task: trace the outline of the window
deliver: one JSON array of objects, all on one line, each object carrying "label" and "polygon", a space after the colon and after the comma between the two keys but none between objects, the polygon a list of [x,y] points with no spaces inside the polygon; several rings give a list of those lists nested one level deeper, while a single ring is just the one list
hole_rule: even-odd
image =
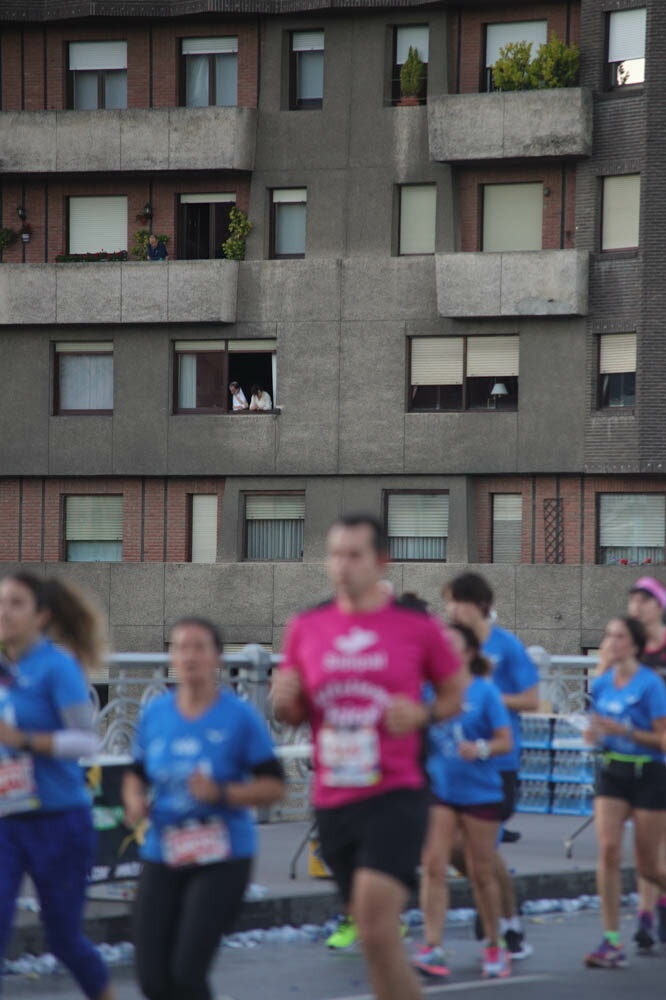
[{"label": "window", "polygon": [[203,341],[176,341],[174,347],[174,410],[175,414],[200,413],[224,413],[232,410],[232,398],[228,388],[231,381],[238,382],[248,403],[250,402],[252,385],[258,384],[269,394],[274,408],[276,404],[276,365],[275,340],[255,340]]},{"label": "window", "polygon": [[500,251],[527,251],[542,250],[543,183],[512,183],[483,185],[483,224],[482,249],[487,252]]},{"label": "window", "polygon": [[271,192],[272,198],[271,252],[272,258],[301,258],[305,256],[306,238],[306,223],[307,189],[275,189]]},{"label": "window", "polygon": [[64,516],[65,560],[72,562],[114,562],[122,559],[123,496],[92,496],[68,496],[64,498]]},{"label": "window", "polygon": [[635,403],[636,365],[636,333],[612,334],[600,336],[599,350],[598,406],[603,407],[633,407]]},{"label": "window", "polygon": [[521,559],[522,503],[522,494],[493,494],[492,499],[492,563],[520,563]]},{"label": "window", "polygon": [[387,493],[386,498],[386,521],[390,555],[392,559],[400,561],[446,561],[447,549],[449,506],[449,496],[445,493]]},{"label": "window", "polygon": [[404,185],[400,187],[400,222],[399,251],[400,255],[433,254],[435,250],[436,206],[436,184],[424,184],[422,185]]},{"label": "window", "polygon": [[184,194],[180,196],[180,225],[179,256],[183,259],[219,259],[223,257],[222,245],[229,237],[230,210],[235,206],[236,197],[234,193],[213,193],[211,194]]},{"label": "window", "polygon": [[642,85],[645,79],[646,8],[613,11],[609,14],[608,51],[609,86],[613,88]]},{"label": "window", "polygon": [[640,199],[640,174],[631,174],[603,178],[603,197],[601,247],[602,251],[637,248],[639,243]]},{"label": "window", "polygon": [[486,24],[486,47],[485,70],[481,90],[493,91],[492,68],[500,57],[500,50],[510,43],[527,42],[532,44],[531,57],[536,56],[539,47],[547,41],[547,20],[536,20],[532,21]]},{"label": "window", "polygon": [[113,196],[109,197],[69,197],[69,218],[68,247],[70,253],[86,253],[127,251],[128,237],[128,201],[126,196]]},{"label": "window", "polygon": [[183,102],[186,107],[237,106],[238,48],[238,38],[234,36],[218,38],[190,38],[182,40],[182,70]]},{"label": "window", "polygon": [[315,31],[296,31],[291,33],[290,50],[289,106],[292,109],[321,109],[323,104],[324,56],[324,30]]},{"label": "window", "polygon": [[245,498],[245,558],[249,560],[303,560],[303,535],[305,504],[304,494],[247,494]]},{"label": "window", "polygon": [[55,343],[55,367],[54,410],[55,414],[113,413],[113,343],[94,342]]},{"label": "window", "polygon": [[214,495],[190,495],[190,561],[194,563],[216,563],[217,554],[218,496]]},{"label": "window", "polygon": [[601,494],[598,498],[598,531],[599,541],[598,562],[605,565],[616,564],[642,565],[648,563],[664,563],[664,555],[666,512],[666,495],[656,494]]},{"label": "window", "polygon": [[516,410],[518,405],[519,336],[492,336],[488,337],[436,337],[412,338],[411,345],[409,409],[413,411],[436,411],[478,409]]},{"label": "window", "polygon": [[118,109],[127,108],[127,41],[102,41],[100,42],[74,42],[69,44],[69,106],[77,110]]},{"label": "window", "polygon": [[393,34],[393,61],[391,83],[391,96],[393,104],[399,104],[401,97],[400,71],[408,56],[410,46],[414,48],[424,65],[423,85],[420,102],[426,104],[427,92],[427,74],[429,55],[429,29],[428,25],[395,26]]}]

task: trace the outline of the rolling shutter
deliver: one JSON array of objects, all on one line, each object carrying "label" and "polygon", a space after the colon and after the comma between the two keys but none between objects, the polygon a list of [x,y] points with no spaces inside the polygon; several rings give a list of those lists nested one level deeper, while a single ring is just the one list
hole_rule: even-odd
[{"label": "rolling shutter", "polygon": [[297,31],[292,33],[292,52],[316,52],[324,50],[324,30],[319,31]]},{"label": "rolling shutter", "polygon": [[387,532],[389,539],[389,553],[394,560],[446,560],[448,534],[449,494],[389,494],[387,508]]},{"label": "rolling shutter", "polygon": [[303,519],[305,512],[305,498],[303,494],[285,495],[248,495],[245,499],[245,514],[247,520],[280,520]]},{"label": "rolling shutter", "polygon": [[126,196],[114,196],[110,197],[69,197],[69,253],[95,253],[101,251],[113,252],[127,250],[128,236],[128,200]]},{"label": "rolling shutter", "polygon": [[65,537],[67,541],[122,541],[123,513],[123,496],[95,496],[68,496],[65,500]]},{"label": "rolling shutter", "polygon": [[602,250],[633,248],[639,246],[640,196],[640,174],[625,175],[604,177],[603,186],[602,239]]},{"label": "rolling shutter", "polygon": [[414,338],[411,342],[411,386],[427,385],[461,385],[463,381],[463,338]]},{"label": "rolling shutter", "polygon": [[488,252],[513,251],[533,251],[542,249],[543,201],[543,185],[539,183],[511,183],[503,184],[483,185],[483,251]]},{"label": "rolling shutter", "polygon": [[492,67],[500,57],[500,49],[506,47],[509,43],[526,42],[532,42],[532,57],[536,57],[539,47],[547,41],[547,20],[536,20],[535,21],[515,22],[488,24],[486,31],[486,67]]},{"label": "rolling shutter", "polygon": [[492,562],[497,563],[519,563],[521,559],[522,503],[522,494],[517,494],[493,495],[493,531]]},{"label": "rolling shutter", "polygon": [[467,377],[474,377],[484,376],[494,378],[500,376],[519,376],[519,336],[498,336],[496,337],[469,337],[467,345]]},{"label": "rolling shutter", "polygon": [[617,334],[601,335],[600,340],[600,357],[599,370],[601,374],[619,374],[636,372],[636,361],[637,345],[635,332],[626,334]]},{"label": "rolling shutter", "polygon": [[216,54],[238,53],[238,36],[226,36],[228,37],[210,38],[188,38],[182,40],[182,55]]},{"label": "rolling shutter", "polygon": [[433,254],[435,249],[436,215],[436,185],[432,184],[406,185],[400,188],[400,254]]},{"label": "rolling shutter", "polygon": [[214,495],[192,495],[191,500],[191,563],[215,563],[217,558],[218,496]]},{"label": "rolling shutter", "polygon": [[601,547],[639,547],[643,548],[664,546],[666,517],[666,499],[663,494],[605,494],[600,497],[599,515],[600,513],[599,538]]},{"label": "rolling shutter", "polygon": [[98,42],[73,42],[69,44],[69,70],[76,71],[122,70],[127,68],[127,41],[100,41]]},{"label": "rolling shutter", "polygon": [[645,54],[646,30],[646,8],[610,12],[608,62],[613,63],[644,58]]}]

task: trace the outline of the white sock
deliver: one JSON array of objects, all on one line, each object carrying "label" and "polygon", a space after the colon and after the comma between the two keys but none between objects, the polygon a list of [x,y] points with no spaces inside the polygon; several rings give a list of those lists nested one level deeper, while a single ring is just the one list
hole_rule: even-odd
[{"label": "white sock", "polygon": [[519,916],[513,916],[508,922],[508,928],[518,933],[522,933],[522,928],[521,921]]}]

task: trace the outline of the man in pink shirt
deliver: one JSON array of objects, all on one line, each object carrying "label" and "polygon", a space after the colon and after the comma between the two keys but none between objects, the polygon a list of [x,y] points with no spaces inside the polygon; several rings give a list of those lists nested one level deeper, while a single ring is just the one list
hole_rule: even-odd
[{"label": "man in pink shirt", "polygon": [[[460,667],[439,623],[428,614],[396,602],[381,583],[388,559],[386,539],[381,523],[367,514],[341,517],[330,529],[327,544],[328,572],[336,592],[335,600],[294,617],[289,626],[284,647],[284,661],[273,682],[273,703],[276,719],[291,725],[311,722],[314,742],[314,800],[323,857],[335,876],[343,900],[357,923],[377,1000],[418,1000],[421,991],[400,940],[399,917],[414,883],[427,823],[428,805],[422,762],[422,737],[427,726],[461,711]],[[423,684],[431,683],[436,699],[428,706],[422,700]]]}]

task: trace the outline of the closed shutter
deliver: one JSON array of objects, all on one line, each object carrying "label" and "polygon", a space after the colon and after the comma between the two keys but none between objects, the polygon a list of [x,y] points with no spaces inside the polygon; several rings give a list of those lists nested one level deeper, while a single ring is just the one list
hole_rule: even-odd
[{"label": "closed shutter", "polygon": [[248,495],[245,499],[245,511],[247,535],[247,558],[257,560],[301,560],[303,553],[303,533],[305,506],[305,498],[303,494],[284,495],[267,495]]},{"label": "closed shutter", "polygon": [[106,354],[113,352],[113,342],[89,342],[82,341],[78,342],[61,342],[55,344],[55,353],[91,354],[95,353]]},{"label": "closed shutter", "polygon": [[519,563],[521,559],[522,507],[522,494],[517,494],[493,495],[493,531],[492,562],[497,563]]},{"label": "closed shutter", "polygon": [[305,512],[305,498],[303,494],[285,495],[250,495],[246,496],[246,520],[285,519],[303,519]]},{"label": "closed shutter", "polygon": [[293,32],[292,37],[292,52],[311,52],[322,51],[324,48],[324,30],[319,31],[301,31]]},{"label": "closed shutter", "polygon": [[539,47],[547,41],[547,20],[536,20],[535,21],[515,22],[488,24],[486,31],[486,67],[492,67],[500,57],[500,49],[506,47],[509,43],[532,42],[532,57],[536,56]]},{"label": "closed shutter", "polygon": [[664,547],[666,516],[666,499],[663,494],[605,494],[600,497],[599,513],[600,515],[599,538],[601,547]]},{"label": "closed shutter", "polygon": [[289,188],[287,189],[274,189],[272,192],[272,200],[274,204],[286,203],[289,204],[307,203],[307,188]]},{"label": "closed shutter", "polygon": [[604,178],[603,188],[602,235],[602,250],[633,248],[639,246],[640,198],[640,174],[631,174]]},{"label": "closed shutter", "polygon": [[69,44],[69,70],[76,71],[122,70],[127,68],[127,41],[100,41],[98,42],[73,42]]},{"label": "closed shutter", "polygon": [[628,10],[610,12],[608,62],[613,63],[644,58],[645,54],[646,30],[646,7]]},{"label": "closed shutter", "polygon": [[225,347],[225,341],[217,340],[207,340],[197,341],[194,340],[190,341],[175,341],[174,348],[177,353],[186,353],[209,352],[224,351]]},{"label": "closed shutter", "polygon": [[463,381],[463,353],[464,343],[462,338],[414,338],[411,342],[411,386],[430,385],[461,385]]},{"label": "closed shutter", "polygon": [[405,185],[400,188],[400,254],[433,254],[435,249],[436,213],[436,185]]},{"label": "closed shutter", "polygon": [[543,185],[539,183],[517,183],[511,184],[483,185],[483,240],[482,249],[487,252],[512,251],[533,251],[542,249],[543,201]]},{"label": "closed shutter", "polygon": [[236,200],[236,194],[232,192],[224,193],[192,194],[180,194],[180,204],[235,204]]},{"label": "closed shutter", "polygon": [[128,236],[128,200],[126,196],[114,196],[110,197],[70,197],[69,202],[69,253],[95,253],[101,251],[113,252],[127,250]]},{"label": "closed shutter", "polygon": [[445,560],[447,551],[449,504],[449,494],[389,494],[387,506],[387,532],[389,539],[389,553],[394,560]]},{"label": "closed shutter", "polygon": [[266,339],[251,339],[249,340],[230,340],[228,343],[228,350],[230,353],[241,352],[251,352],[255,351],[266,352],[274,352],[276,349],[276,340]]},{"label": "closed shutter", "polygon": [[496,337],[469,337],[467,344],[467,377],[480,377],[519,376],[519,336],[498,336]]},{"label": "closed shutter", "polygon": [[65,536],[67,541],[121,541],[123,521],[123,496],[96,496],[66,496],[65,517]]},{"label": "closed shutter", "polygon": [[182,40],[182,55],[201,54],[213,54],[238,53],[238,40],[237,36],[227,36],[218,38],[190,38]]},{"label": "closed shutter", "polygon": [[217,558],[218,495],[191,495],[191,562],[196,563],[215,563]]},{"label": "closed shutter", "polygon": [[636,372],[636,359],[637,345],[635,332],[626,334],[619,334],[601,335],[600,340],[600,357],[599,370],[601,374],[619,374]]},{"label": "closed shutter", "polygon": [[401,26],[396,29],[396,64],[403,65],[407,59],[410,46],[416,50],[421,61],[426,64],[428,63],[429,49],[429,28],[426,24],[416,26]]}]

